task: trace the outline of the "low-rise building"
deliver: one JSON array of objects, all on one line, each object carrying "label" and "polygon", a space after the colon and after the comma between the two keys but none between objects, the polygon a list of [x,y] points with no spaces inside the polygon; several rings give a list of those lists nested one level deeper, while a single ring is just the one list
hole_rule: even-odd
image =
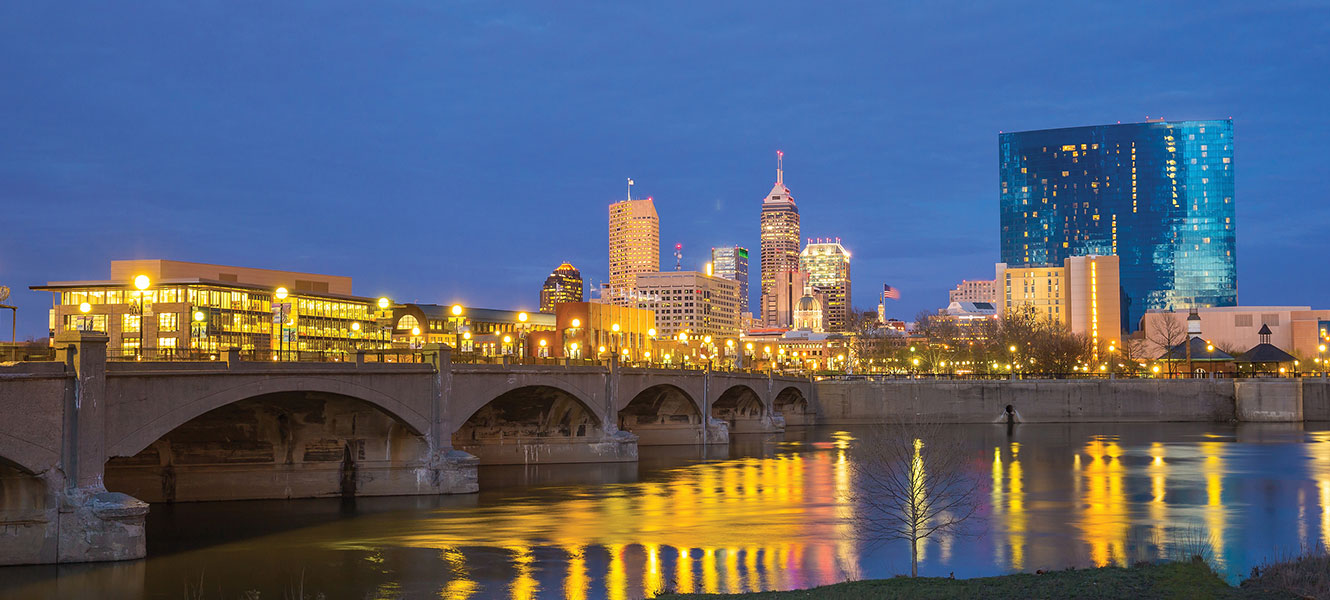
[{"label": "low-rise building", "polygon": [[997,302],[997,289],[995,285],[995,280],[964,280],[953,289],[949,291],[949,302]]},{"label": "low-rise building", "polygon": [[50,333],[53,340],[56,330],[87,330],[104,332],[110,337],[108,349],[112,356],[181,353],[186,350],[215,354],[232,348],[257,354],[284,352],[339,353],[387,347],[391,336],[379,323],[376,299],[352,295],[352,279],[348,277],[155,259],[112,261],[109,279],[49,282],[31,289],[54,292],[54,305],[50,313]]},{"label": "low-rise building", "polygon": [[[1320,358],[1318,348],[1320,344],[1330,344],[1330,309],[1313,310],[1310,306],[1235,306],[1199,308],[1194,310],[1200,319],[1200,326],[1206,339],[1214,346],[1240,352],[1263,343],[1260,332],[1264,325],[1271,332],[1266,342],[1303,359]],[[1170,341],[1164,331],[1185,332],[1189,310],[1174,311],[1148,310],[1142,318],[1140,328],[1152,351],[1159,351],[1160,342]],[[1176,321],[1170,327],[1165,320]],[[1173,337],[1183,335],[1176,332]]]}]

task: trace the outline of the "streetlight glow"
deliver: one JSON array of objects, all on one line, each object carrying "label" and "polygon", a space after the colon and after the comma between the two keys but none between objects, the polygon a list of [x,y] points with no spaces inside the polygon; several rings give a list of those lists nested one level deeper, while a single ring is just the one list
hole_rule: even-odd
[{"label": "streetlight glow", "polygon": [[455,304],[451,306],[450,312],[454,316],[461,316],[463,311],[463,307],[459,304]]},{"label": "streetlight glow", "polygon": [[517,316],[517,317],[520,323],[521,322],[525,323],[528,319],[529,318],[528,313],[524,312],[519,312]]},{"label": "streetlight glow", "polygon": [[653,338],[655,337],[657,332],[655,328],[649,328],[647,332],[648,336]]},{"label": "streetlight glow", "polygon": [[353,322],[351,325],[351,329],[356,332],[360,331],[361,327],[360,323],[358,322]]},{"label": "streetlight glow", "polygon": [[277,287],[274,294],[278,300],[283,300],[287,298],[289,293],[286,287]]},{"label": "streetlight glow", "polygon": [[581,323],[579,318],[573,318],[571,322],[571,327],[575,328],[580,327]]},{"label": "streetlight glow", "polygon": [[90,303],[86,302],[82,302],[79,306],[80,311],[85,314],[91,311],[92,307]]},{"label": "streetlight glow", "polygon": [[150,285],[150,278],[146,275],[140,274],[135,277],[133,281],[134,286],[141,291],[147,289]]},{"label": "streetlight glow", "polygon": [[611,327],[612,331],[616,333],[620,331],[621,327],[618,323],[613,323]]},{"label": "streetlight glow", "polygon": [[382,310],[386,310],[390,305],[390,300],[386,297],[380,297],[377,302],[378,307]]},{"label": "streetlight glow", "polygon": [[205,314],[202,310],[193,312],[193,317],[194,321],[199,322],[203,322],[206,318]]}]

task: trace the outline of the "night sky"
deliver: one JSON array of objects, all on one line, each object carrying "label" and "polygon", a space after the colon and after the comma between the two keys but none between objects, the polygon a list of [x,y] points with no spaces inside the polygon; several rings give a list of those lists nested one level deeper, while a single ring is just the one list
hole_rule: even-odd
[{"label": "night sky", "polygon": [[905,319],[946,304],[946,291],[963,278],[991,278],[998,255],[997,135],[1007,131],[1139,121],[1151,118],[1234,118],[1239,292],[1241,304],[1330,305],[1330,207],[1326,181],[1330,126],[1330,6],[1323,2],[1111,3],[884,3],[840,4],[832,11],[807,2],[557,3],[180,2],[82,5],[15,1],[0,4],[0,274],[20,309],[18,337],[45,336],[50,296],[26,288],[49,280],[106,279],[111,258],[161,258],[351,275],[358,294],[408,301],[535,309],[544,276],[565,259],[581,269],[590,287],[606,279],[606,205],[625,196],[625,178],[635,178],[635,194],[653,196],[662,222],[662,246],[684,245],[684,268],[700,269],[712,246],[741,243],[757,254],[759,206],[775,178],[775,150],[785,151],[786,180],[802,212],[804,237],[840,237],[853,254],[854,304],[872,307],[884,282],[904,291],[888,314]]}]

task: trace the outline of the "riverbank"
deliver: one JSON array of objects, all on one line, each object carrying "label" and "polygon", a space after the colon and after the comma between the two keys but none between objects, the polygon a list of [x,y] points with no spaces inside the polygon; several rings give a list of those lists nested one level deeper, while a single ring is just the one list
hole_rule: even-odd
[{"label": "riverbank", "polygon": [[1295,583],[1308,578],[1289,574],[1304,571],[1325,571],[1324,555],[1294,560],[1265,568],[1268,575],[1245,581],[1238,587],[1229,585],[1202,560],[1120,567],[1055,571],[1039,574],[1019,574],[969,579],[929,578],[898,578],[849,582],[805,590],[724,595],[720,594],[662,594],[657,599],[680,600],[723,599],[732,600],[791,600],[801,598],[837,600],[875,599],[927,600],[932,599],[981,598],[990,600],[1059,599],[1160,599],[1198,599],[1267,600],[1321,597],[1315,590],[1324,591],[1324,574],[1319,581],[1304,581],[1301,586]]}]

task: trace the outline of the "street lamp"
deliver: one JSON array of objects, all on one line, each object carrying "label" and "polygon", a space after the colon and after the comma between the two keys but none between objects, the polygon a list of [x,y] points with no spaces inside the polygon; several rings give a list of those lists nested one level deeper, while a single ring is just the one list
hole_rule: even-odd
[{"label": "street lamp", "polygon": [[[192,312],[191,335],[193,341],[192,345],[195,351],[198,351],[202,345],[207,316],[205,312],[201,310],[196,310]],[[193,337],[197,335],[197,338]]]},{"label": "street lamp", "polygon": [[1326,377],[1326,373],[1327,367],[1324,355],[1327,349],[1326,343],[1318,345],[1319,361],[1322,371],[1322,380],[1324,381]]},{"label": "street lamp", "polygon": [[91,304],[87,302],[83,302],[79,305],[79,309],[82,314],[80,318],[80,331],[88,331],[88,322],[90,318],[88,315],[92,308]]},{"label": "street lamp", "polygon": [[361,328],[361,324],[358,322],[352,322],[351,326],[352,334],[352,348],[353,352],[358,352],[359,348],[358,344]]},{"label": "street lamp", "polygon": [[151,283],[150,278],[146,275],[140,274],[135,277],[133,281],[134,286],[138,291],[138,307],[137,314],[139,318],[139,342],[136,351],[136,356],[141,359],[143,347],[144,333],[145,324],[143,316],[144,310],[144,302],[146,298],[146,291]]},{"label": "street lamp", "polygon": [[526,330],[526,325],[525,325],[529,318],[529,314],[523,311],[518,313],[517,318],[519,323],[518,328],[518,347],[516,353],[520,361],[524,357]]},{"label": "street lamp", "polygon": [[[274,293],[274,297],[278,300],[279,318],[279,357],[283,357],[286,350],[285,345],[285,337],[287,317],[286,308],[287,304],[283,302],[289,295],[287,288],[283,287],[277,287]],[[380,299],[381,306],[386,303],[386,299]]]}]

